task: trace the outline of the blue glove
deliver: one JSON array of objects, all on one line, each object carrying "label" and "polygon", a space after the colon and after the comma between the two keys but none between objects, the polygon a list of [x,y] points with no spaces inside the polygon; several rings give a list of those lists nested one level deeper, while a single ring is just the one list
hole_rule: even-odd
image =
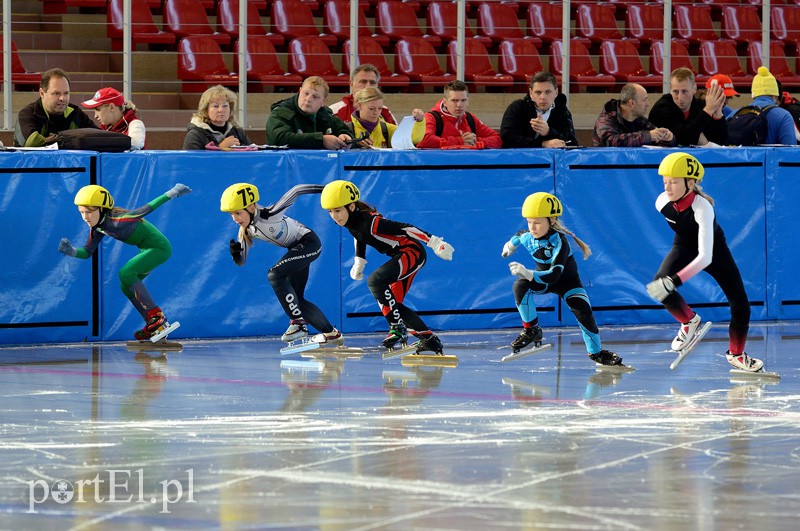
[{"label": "blue glove", "polygon": [[185,195],[193,191],[189,187],[183,184],[178,183],[165,193],[171,199]]},{"label": "blue glove", "polygon": [[77,250],[71,243],[68,238],[61,238],[58,248],[59,252],[69,256],[74,257],[77,255]]}]

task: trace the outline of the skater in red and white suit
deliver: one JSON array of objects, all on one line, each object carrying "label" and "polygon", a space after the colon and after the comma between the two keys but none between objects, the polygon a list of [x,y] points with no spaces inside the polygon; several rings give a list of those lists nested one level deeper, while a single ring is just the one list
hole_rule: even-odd
[{"label": "skater in red and white suit", "polygon": [[326,185],[321,194],[321,206],[330,212],[332,219],[339,225],[348,229],[355,239],[355,258],[350,274],[352,280],[361,280],[366,262],[366,246],[371,246],[381,253],[389,256],[390,260],[370,274],[368,281],[369,289],[378,302],[382,312],[390,326],[390,331],[381,344],[390,349],[399,343],[406,344],[408,331],[419,338],[418,352],[427,351],[441,353],[443,349],[442,343],[414,311],[402,303],[416,274],[425,265],[426,253],[423,243],[432,248],[438,257],[451,261],[454,248],[439,237],[434,236],[409,224],[385,219],[374,208],[361,201],[359,189],[349,181],[337,180]]},{"label": "skater in red and white suit", "polygon": [[675,233],[673,247],[664,259],[653,281],[646,286],[651,297],[662,303],[674,318],[682,323],[679,331],[672,343],[672,350],[681,351],[700,328],[701,317],[693,311],[676,289],[700,272],[705,271],[715,279],[728,299],[731,311],[727,360],[738,369],[754,372],[762,370],[763,362],[746,354],[744,349],[749,328],[750,306],[741,275],[728,246],[722,229],[715,219],[713,200],[702,191],[699,184],[704,174],[704,168],[696,158],[686,153],[678,152],[667,155],[662,161],[658,170],[664,181],[664,192],[656,199],[656,209],[662,213]]}]

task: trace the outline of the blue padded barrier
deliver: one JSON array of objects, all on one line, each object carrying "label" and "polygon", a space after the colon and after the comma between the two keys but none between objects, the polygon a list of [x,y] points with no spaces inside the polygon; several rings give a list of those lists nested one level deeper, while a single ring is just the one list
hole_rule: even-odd
[{"label": "blue padded barrier", "polygon": [[766,178],[767,253],[769,257],[767,272],[767,299],[769,317],[776,319],[800,319],[800,245],[798,245],[798,206],[800,202],[800,152],[796,149],[774,149],[770,154],[767,165]]},{"label": "blue padded barrier", "polygon": [[67,237],[77,246],[83,241],[86,226],[72,201],[77,189],[90,183],[97,159],[97,154],[78,152],[2,153],[0,157],[0,245],[4,253],[3,266],[0,270],[0,343],[32,343],[62,341],[77,341],[99,337],[99,311],[98,294],[93,291],[92,275],[97,266],[92,260],[76,260],[57,252],[61,237]]}]

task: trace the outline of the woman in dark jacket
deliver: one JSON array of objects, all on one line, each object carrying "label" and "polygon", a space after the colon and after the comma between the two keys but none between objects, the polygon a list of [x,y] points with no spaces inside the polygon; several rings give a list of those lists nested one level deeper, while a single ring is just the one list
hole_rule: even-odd
[{"label": "woman in dark jacket", "polygon": [[235,117],[237,97],[232,91],[220,85],[216,85],[206,90],[201,96],[198,107],[198,112],[194,114],[188,127],[183,146],[183,150],[219,149],[226,150],[239,146],[247,146],[251,143],[243,128],[239,127]]}]

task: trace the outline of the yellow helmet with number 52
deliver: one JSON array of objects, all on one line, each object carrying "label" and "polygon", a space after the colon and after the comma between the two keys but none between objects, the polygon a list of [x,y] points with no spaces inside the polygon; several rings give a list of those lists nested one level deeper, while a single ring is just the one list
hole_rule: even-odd
[{"label": "yellow helmet with number 52", "polygon": [[658,170],[659,175],[670,178],[696,179],[698,182],[702,180],[704,175],[704,167],[695,157],[684,152],[676,152],[668,155],[661,161]]},{"label": "yellow helmet with number 52", "polygon": [[527,218],[545,218],[562,216],[563,208],[561,203],[554,195],[544,192],[538,192],[528,196],[525,200],[522,207],[522,217]]},{"label": "yellow helmet with number 52", "polygon": [[260,198],[258,189],[255,185],[247,183],[236,183],[226,188],[222,194],[220,201],[220,210],[223,212],[234,212],[240,210],[246,209],[249,205],[257,203]]},{"label": "yellow helmet with number 52", "polygon": [[336,180],[326,184],[321,194],[321,208],[328,210],[342,207],[360,200],[360,192],[357,186],[350,181],[340,180]]},{"label": "yellow helmet with number 52", "polygon": [[111,194],[104,188],[98,185],[87,185],[78,190],[74,199],[74,204],[78,206],[95,207],[107,209],[113,208],[114,204],[114,200]]}]

